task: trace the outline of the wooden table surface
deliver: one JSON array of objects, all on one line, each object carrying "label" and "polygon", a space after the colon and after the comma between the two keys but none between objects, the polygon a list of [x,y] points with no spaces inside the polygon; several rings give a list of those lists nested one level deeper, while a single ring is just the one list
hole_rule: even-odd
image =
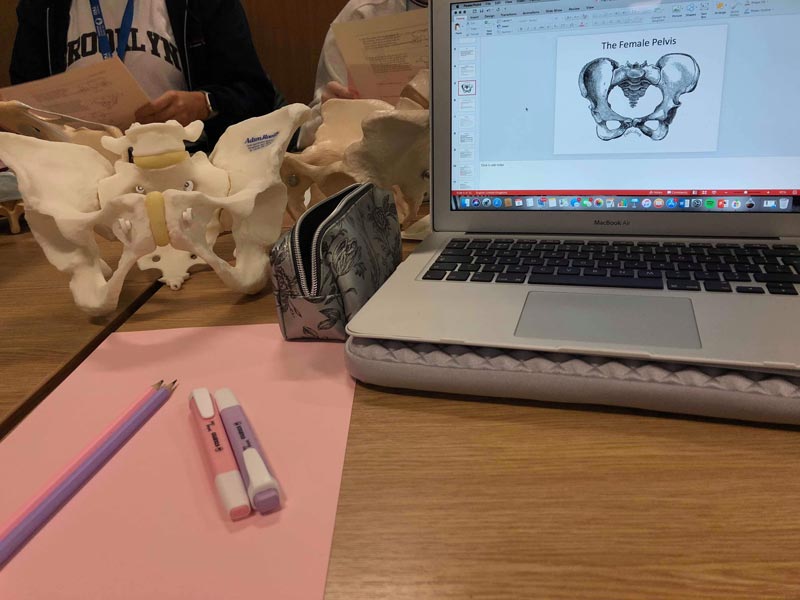
[{"label": "wooden table surface", "polygon": [[[716,421],[662,416],[642,412],[405,393],[357,385],[326,590],[327,600],[595,598],[622,599],[700,598],[741,599],[800,598],[800,431]],[[197,273],[178,293],[162,287],[119,329],[123,330],[275,322],[275,305],[270,293],[244,298],[225,289],[213,273]]]},{"label": "wooden table surface", "polygon": [[[156,275],[152,272],[143,272],[135,268],[130,273],[116,310],[109,316],[92,319],[75,306],[68,286],[69,278],[50,265],[29,231],[16,235],[8,235],[8,221],[0,220],[0,370],[0,439],[68,375],[106,336],[112,332],[161,285],[154,282]],[[119,256],[119,245],[98,239],[103,259],[114,265]]]}]

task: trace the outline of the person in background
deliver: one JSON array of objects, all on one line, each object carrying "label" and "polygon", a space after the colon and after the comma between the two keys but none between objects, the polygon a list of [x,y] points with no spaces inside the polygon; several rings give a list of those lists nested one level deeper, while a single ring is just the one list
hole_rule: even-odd
[{"label": "person in background", "polygon": [[[332,98],[353,99],[359,97],[357,91],[349,87],[347,69],[334,37],[332,30],[329,27],[318,64],[314,97],[309,106],[314,109],[313,118],[301,128],[298,147],[303,148],[313,143],[316,132],[321,123],[319,105]],[[333,23],[339,23],[367,19],[428,7],[428,0],[350,0],[334,20]]]},{"label": "person in background", "polygon": [[[92,64],[112,55],[118,55],[152,101],[136,111],[136,120],[143,124],[175,119],[185,126],[195,120],[203,120],[210,148],[230,125],[252,117],[268,113],[284,105],[285,101],[263,70],[253,45],[245,12],[238,0],[20,0],[17,8],[18,28],[12,54],[10,73],[12,84],[23,83]],[[118,43],[120,38],[127,39],[127,43]]]}]

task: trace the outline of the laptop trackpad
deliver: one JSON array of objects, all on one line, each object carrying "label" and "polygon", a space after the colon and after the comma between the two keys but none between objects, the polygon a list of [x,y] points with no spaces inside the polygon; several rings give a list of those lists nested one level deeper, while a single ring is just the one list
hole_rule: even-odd
[{"label": "laptop trackpad", "polygon": [[565,292],[529,292],[514,336],[565,341],[682,348],[702,348],[691,301],[687,298]]}]

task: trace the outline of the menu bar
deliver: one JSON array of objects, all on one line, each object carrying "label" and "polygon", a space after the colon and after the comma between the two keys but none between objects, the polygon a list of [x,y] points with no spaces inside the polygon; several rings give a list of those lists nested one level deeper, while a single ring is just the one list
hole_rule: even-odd
[{"label": "menu bar", "polygon": [[556,6],[551,2],[487,2],[456,4],[452,6],[455,39],[461,36],[488,36],[502,34],[517,34],[541,31],[577,30],[620,26],[680,24],[685,22],[746,17],[772,16],[794,12],[797,7],[790,4],[797,0],[749,0],[731,1],[675,0],[674,2],[650,3],[638,3],[624,2],[560,4]]}]

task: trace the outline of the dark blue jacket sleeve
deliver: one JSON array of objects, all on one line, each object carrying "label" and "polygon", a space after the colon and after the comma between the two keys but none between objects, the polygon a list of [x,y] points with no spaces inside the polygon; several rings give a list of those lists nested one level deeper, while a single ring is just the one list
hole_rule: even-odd
[{"label": "dark blue jacket sleeve", "polygon": [[266,114],[284,105],[285,101],[264,71],[254,48],[245,12],[238,0],[221,0],[217,2],[200,3],[203,43],[192,47],[191,34],[187,42],[193,89],[207,91],[211,94],[219,115],[206,123],[206,130],[210,139],[215,140],[232,124],[256,116]]},{"label": "dark blue jacket sleeve", "polygon": [[12,84],[18,84],[50,76],[47,30],[47,13],[43,6],[39,6],[26,0],[22,0],[18,3],[17,10],[18,27],[12,52],[10,67],[10,79]]}]

